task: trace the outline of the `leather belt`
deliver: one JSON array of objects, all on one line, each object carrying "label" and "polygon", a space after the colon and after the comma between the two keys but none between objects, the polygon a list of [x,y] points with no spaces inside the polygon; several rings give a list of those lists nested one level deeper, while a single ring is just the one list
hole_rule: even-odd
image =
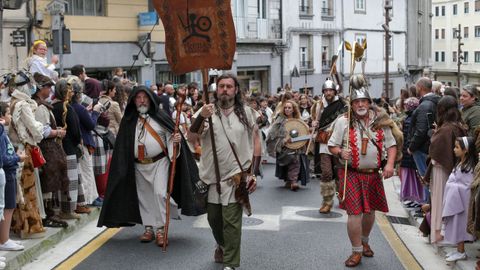
[{"label": "leather belt", "polygon": [[144,158],[143,160],[139,160],[136,158],[135,157],[135,162],[141,164],[150,164],[155,162],[165,157],[166,156],[164,152],[162,151],[160,154],[154,157],[150,158]]},{"label": "leather belt", "polygon": [[348,167],[348,169],[359,173],[365,173],[363,174],[372,173],[378,173],[379,171],[379,169],[377,168],[365,168],[359,169],[361,168],[356,168]]}]

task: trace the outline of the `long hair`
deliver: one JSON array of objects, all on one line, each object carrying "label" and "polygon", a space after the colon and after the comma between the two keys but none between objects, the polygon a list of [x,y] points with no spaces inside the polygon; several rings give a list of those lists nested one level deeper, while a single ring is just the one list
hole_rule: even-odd
[{"label": "long hair", "polygon": [[[460,160],[458,161],[457,166],[459,165],[461,170],[461,172],[465,173],[473,171],[478,161],[478,157],[476,149],[474,140],[472,137],[457,137],[456,140],[459,144],[462,150],[466,150],[464,162]],[[468,149],[466,149],[466,146],[464,142],[463,138],[467,138],[466,139],[468,143]]]},{"label": "long hair", "polygon": [[454,97],[450,96],[443,96],[439,101],[437,105],[437,111],[436,113],[439,127],[443,125],[444,123],[448,122],[452,123],[463,124],[463,120],[462,120],[460,111],[458,109],[458,105],[457,101]]},{"label": "long hair", "polygon": [[[217,86],[221,80],[227,79],[231,79],[235,82],[234,83],[236,90],[236,92],[234,100],[234,113],[238,116],[239,120],[245,127],[249,133],[250,134],[253,130],[253,125],[249,124],[248,121],[244,107],[244,103],[243,98],[242,91],[240,91],[240,85],[235,75],[228,73],[220,75],[217,79]],[[219,100],[215,92],[214,98],[215,96],[215,101]]]},{"label": "long hair", "polygon": [[295,101],[291,100],[286,100],[282,105],[282,109],[280,113],[283,117],[287,118],[284,112],[285,104],[290,103],[292,105],[293,109],[292,118],[299,119],[300,119],[300,112],[298,104]]}]

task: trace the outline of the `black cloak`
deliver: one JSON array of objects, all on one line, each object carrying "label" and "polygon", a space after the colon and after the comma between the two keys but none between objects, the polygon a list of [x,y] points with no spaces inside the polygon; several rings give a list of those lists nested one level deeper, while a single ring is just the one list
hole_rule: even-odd
[{"label": "black cloak", "polygon": [[[134,89],[129,98],[125,113],[122,119],[115,144],[109,173],[106,193],[97,226],[115,227],[132,226],[136,224],[142,224],[136,187],[134,164],[134,144],[136,126],[139,115],[137,111],[134,99],[138,92],[144,91],[150,99],[150,103],[149,116],[169,132],[173,132],[174,126],[174,122],[163,110],[159,109],[157,100],[153,95],[152,91],[143,86],[139,86]],[[181,214],[189,216],[195,216],[203,214],[206,212],[195,200],[194,191],[196,187],[195,183],[200,180],[198,173],[198,168],[188,146],[183,138],[180,149],[180,153],[176,163],[176,171],[173,191],[172,196],[181,210]]]}]

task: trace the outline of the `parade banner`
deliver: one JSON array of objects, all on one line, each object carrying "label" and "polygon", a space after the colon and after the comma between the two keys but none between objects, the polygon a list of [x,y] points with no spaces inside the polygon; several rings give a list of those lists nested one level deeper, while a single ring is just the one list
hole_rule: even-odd
[{"label": "parade banner", "polygon": [[174,74],[182,74],[201,69],[213,68],[223,70],[231,69],[231,67],[236,46],[236,35],[232,16],[230,0],[153,0],[154,5],[162,21],[165,31],[165,47],[167,59]]}]

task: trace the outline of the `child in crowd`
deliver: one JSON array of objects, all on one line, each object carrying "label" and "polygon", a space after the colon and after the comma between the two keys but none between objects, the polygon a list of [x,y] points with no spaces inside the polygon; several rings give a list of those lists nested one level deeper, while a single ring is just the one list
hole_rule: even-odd
[{"label": "child in crowd", "polygon": [[3,218],[0,222],[0,251],[19,251],[24,249],[24,246],[13,241],[9,238],[9,234],[11,225],[13,212],[16,207],[16,189],[17,185],[16,180],[16,174],[18,166],[18,162],[23,162],[26,157],[25,153],[21,152],[17,154],[6,133],[4,126],[8,126],[11,121],[11,117],[10,110],[7,104],[3,102],[0,102],[0,157],[3,163],[3,169],[5,173],[5,178],[6,182],[4,186],[4,189],[0,190],[4,196],[5,202],[4,207]]},{"label": "child in crowd", "polygon": [[443,233],[444,237],[444,241],[448,243],[457,244],[457,250],[447,253],[446,262],[454,262],[458,260],[465,260],[467,257],[464,246],[464,241],[472,241],[475,239],[473,235],[469,234],[467,230],[468,210],[471,193],[470,189],[473,179],[473,172],[478,159],[473,138],[469,137],[458,137],[455,142],[454,153],[459,161],[449,177],[445,187],[444,195],[442,216],[444,224],[444,228]]}]

